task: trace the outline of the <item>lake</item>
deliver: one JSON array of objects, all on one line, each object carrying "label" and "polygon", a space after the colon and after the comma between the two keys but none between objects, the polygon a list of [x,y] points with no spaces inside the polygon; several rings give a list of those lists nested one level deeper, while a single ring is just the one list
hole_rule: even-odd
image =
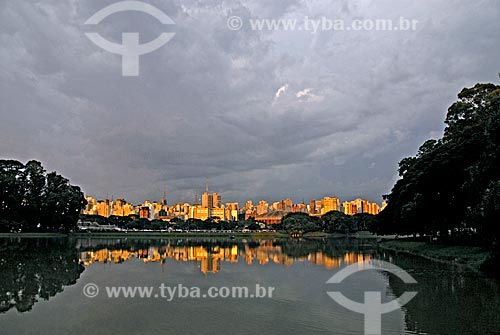
[{"label": "lake", "polygon": [[[381,292],[382,302],[389,302],[408,291],[419,292],[410,302],[391,312],[382,315],[382,334],[500,334],[500,283],[476,272],[407,255],[379,250],[371,240],[348,239],[304,240],[281,239],[247,240],[177,238],[151,239],[2,238],[0,244],[0,334],[7,334],[228,334],[364,334],[364,315],[347,309],[332,299],[327,292],[339,291],[348,299],[363,303],[367,291]],[[379,260],[392,263],[416,279],[417,284],[406,284],[396,275],[380,270],[357,271],[339,283],[326,283],[330,278],[344,269],[373,263]]]}]

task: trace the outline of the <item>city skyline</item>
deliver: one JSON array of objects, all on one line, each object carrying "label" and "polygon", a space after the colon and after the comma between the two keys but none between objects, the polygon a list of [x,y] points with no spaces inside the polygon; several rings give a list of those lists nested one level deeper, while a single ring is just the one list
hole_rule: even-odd
[{"label": "city skyline", "polygon": [[[137,201],[131,201],[128,197],[121,194],[110,194],[108,193],[104,196],[84,192],[85,196],[90,196],[99,200],[125,200],[129,203],[138,204],[148,201],[153,202],[160,202],[166,199],[169,204],[186,203],[194,204],[196,203],[203,204],[203,192],[199,191],[198,192],[194,191],[191,197],[174,198],[165,190],[169,189],[165,186],[162,194],[154,195],[150,197],[146,197]],[[280,201],[284,199],[290,199],[295,203],[307,203],[309,198],[298,195],[284,195],[283,197],[275,198],[266,198],[262,196],[255,195],[247,198],[237,196],[235,197],[230,197],[228,201],[225,195],[226,201],[224,202],[233,202],[244,203],[249,200],[257,203],[262,200],[273,202]],[[355,199],[359,198],[368,200],[372,202],[383,202],[383,194],[378,199],[374,199],[361,195],[357,195],[348,197],[344,197],[334,192],[328,192],[317,196],[315,198],[320,199],[334,195],[339,198],[344,199]],[[214,193],[218,194],[228,194],[222,190],[222,191]],[[207,184],[204,190],[206,191]],[[216,187],[211,187],[211,189]]]},{"label": "city skyline", "polygon": [[301,202],[295,202],[289,197],[269,202],[263,198],[255,203],[251,200],[246,200],[242,203],[231,201],[222,201],[222,193],[214,192],[210,193],[208,182],[200,199],[196,194],[192,202],[168,202],[166,188],[160,201],[148,199],[138,203],[127,202],[124,198],[110,199],[101,199],[86,195],[87,203],[82,213],[88,215],[97,215],[105,217],[116,216],[134,216],[142,219],[170,221],[174,219],[188,220],[193,219],[206,220],[212,218],[228,221],[235,221],[253,219],[268,224],[277,224],[287,213],[298,212],[306,213],[312,216],[321,216],[332,211],[338,211],[348,215],[363,213],[375,215],[384,209],[388,202],[383,201],[380,205],[376,202],[371,202],[365,199],[359,198],[347,201],[333,195],[310,199],[306,203],[304,198]]}]

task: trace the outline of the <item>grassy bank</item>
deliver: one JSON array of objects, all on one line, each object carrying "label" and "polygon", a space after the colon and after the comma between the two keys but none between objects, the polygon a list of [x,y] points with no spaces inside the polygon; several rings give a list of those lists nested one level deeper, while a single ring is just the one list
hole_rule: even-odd
[{"label": "grassy bank", "polygon": [[360,232],[352,233],[333,233],[319,232],[315,232],[307,233],[302,236],[305,238],[313,239],[334,238],[343,238],[366,239],[375,239],[394,238],[391,236],[383,237],[375,235],[368,231],[358,231]]},{"label": "grassy bank", "polygon": [[431,243],[399,239],[397,240],[389,240],[378,243],[378,247],[385,249],[409,254],[426,258],[430,260],[461,265],[477,270],[479,270],[482,264],[488,259],[490,252],[481,247],[463,246],[457,246],[437,244]]}]

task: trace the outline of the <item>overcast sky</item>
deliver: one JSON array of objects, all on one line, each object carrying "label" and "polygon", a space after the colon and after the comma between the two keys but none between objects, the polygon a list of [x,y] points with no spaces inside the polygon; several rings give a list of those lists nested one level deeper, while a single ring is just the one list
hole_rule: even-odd
[{"label": "overcast sky", "polygon": [[[87,19],[114,0],[0,0],[0,158],[22,160],[38,159],[50,171],[55,170],[82,187],[85,193],[100,198],[121,197],[135,203],[148,199],[160,200],[166,184],[169,202],[193,201],[194,194],[203,192],[207,179],[212,190],[221,193],[223,202],[266,199],[272,202],[289,196],[296,202],[333,194],[349,201],[359,196],[381,203],[381,196],[389,192],[397,177],[397,163],[403,157],[414,154],[425,139],[441,136],[446,110],[462,88],[480,82],[497,82],[500,69],[500,1],[402,0],[348,0],[344,1],[270,0],[217,1],[213,0],[146,0],[166,13],[176,26],[163,26],[155,18],[140,12],[116,13],[97,26],[83,25]],[[252,18],[301,18],[317,19],[397,19],[401,16],[419,21],[416,31],[317,31],[254,31],[247,21]],[[122,77],[120,56],[101,50],[85,36],[85,32],[97,32],[107,39],[120,43],[122,32],[139,32],[143,43],[154,39],[165,31],[176,32],[175,37],[161,49],[140,58],[140,77]],[[239,15],[245,24],[240,31],[227,29],[227,17]]]}]

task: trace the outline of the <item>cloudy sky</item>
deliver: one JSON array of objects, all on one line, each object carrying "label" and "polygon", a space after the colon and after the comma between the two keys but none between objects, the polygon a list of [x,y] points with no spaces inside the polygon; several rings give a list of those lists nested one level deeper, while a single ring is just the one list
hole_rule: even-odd
[{"label": "cloudy sky", "polygon": [[[55,170],[82,187],[86,194],[99,197],[122,197],[133,202],[161,199],[165,184],[170,202],[193,200],[195,193],[201,193],[207,180],[212,190],[222,193],[224,202],[266,199],[271,201],[290,196],[295,202],[334,194],[347,201],[358,196],[381,202],[381,195],[389,192],[397,177],[397,163],[403,157],[414,154],[424,139],[441,136],[445,113],[461,88],[480,82],[497,82],[500,69],[500,5],[499,1],[405,0],[243,0],[239,1],[191,0],[146,0],[170,17],[176,24],[165,26],[141,11],[112,14],[96,26],[84,25],[85,21],[99,10],[118,0],[0,0],[0,158],[41,161],[48,170]],[[260,31],[251,29],[250,18],[302,19],[306,16],[311,19],[327,18],[335,20],[408,18],[418,20],[417,31]],[[119,43],[123,32],[140,32],[141,43],[153,40],[165,31],[175,32],[175,37],[161,49],[140,58],[140,76],[122,77],[121,56],[104,51],[86,37],[85,32],[97,32],[106,39]],[[243,27],[238,32],[227,28],[227,19],[232,16],[242,17]]]}]

